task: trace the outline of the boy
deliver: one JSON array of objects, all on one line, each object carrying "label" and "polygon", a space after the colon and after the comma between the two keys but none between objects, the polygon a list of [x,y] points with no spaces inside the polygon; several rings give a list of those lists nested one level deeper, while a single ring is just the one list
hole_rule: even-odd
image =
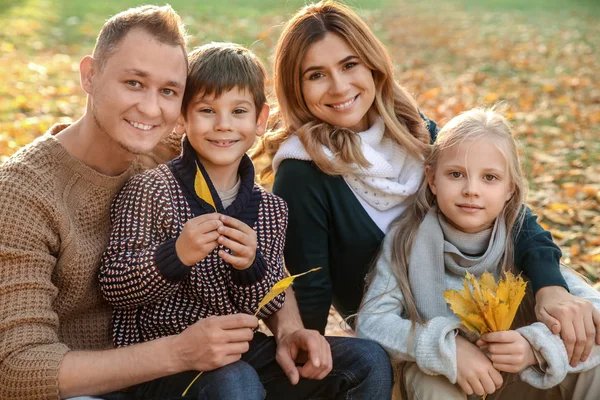
[{"label": "boy", "polygon": [[[216,43],[203,46],[190,54],[189,71],[182,106],[182,115],[175,129],[185,134],[181,156],[168,163],[133,178],[115,198],[112,208],[113,231],[100,269],[100,283],[104,296],[115,308],[113,316],[113,340],[118,347],[175,335],[198,320],[209,322],[213,318],[257,313],[278,337],[277,313],[285,297],[279,295],[259,311],[257,305],[273,285],[284,276],[282,254],[287,223],[287,206],[282,200],[254,184],[254,167],[245,152],[253,145],[255,137],[264,133],[269,111],[264,93],[265,70],[259,60],[247,49],[234,44]],[[310,354],[327,354],[328,359],[310,361],[300,368],[302,380],[287,378],[282,357],[299,361],[296,350],[286,356],[282,352],[281,340],[248,331],[224,329],[221,335],[237,337],[237,348],[230,351],[206,351],[206,363],[197,370],[204,371],[189,392],[190,398],[263,399],[266,391],[268,398],[330,398],[345,393],[378,395],[379,391],[389,392],[391,377],[385,366],[388,362],[380,347],[366,341],[352,338],[328,338],[320,342],[321,352],[308,348]],[[134,386],[131,390],[135,398],[166,398],[179,396],[199,372],[188,371]],[[332,361],[343,373],[328,374]],[[315,331],[297,330],[303,334],[319,336]]]},{"label": "boy", "polygon": [[[113,228],[108,248],[103,258],[100,271],[101,289],[105,297],[115,308],[113,315],[113,344],[120,347],[176,334],[198,320],[217,315],[244,313],[265,318],[281,308],[284,298],[282,293],[259,311],[258,304],[276,282],[284,277],[282,253],[287,223],[287,206],[282,200],[254,184],[254,166],[245,152],[253,145],[256,136],[264,133],[269,111],[264,92],[265,69],[250,51],[233,44],[216,43],[200,47],[189,55],[189,71],[182,106],[182,115],[176,126],[178,133],[184,134],[182,154],[170,162],[132,178],[115,198],[112,208]],[[139,397],[156,396],[156,382],[150,382],[135,389],[144,393]],[[180,394],[194,377],[185,373],[184,386],[168,385],[173,395]]]}]

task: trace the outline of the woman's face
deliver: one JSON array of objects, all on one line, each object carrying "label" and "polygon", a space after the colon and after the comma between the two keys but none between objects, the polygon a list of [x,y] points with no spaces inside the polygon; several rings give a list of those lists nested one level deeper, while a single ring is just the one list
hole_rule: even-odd
[{"label": "woman's face", "polygon": [[347,128],[357,132],[363,131],[369,128],[368,113],[372,106],[375,98],[375,84],[372,72],[351,48],[345,40],[335,33],[327,33],[323,39],[313,44],[308,50],[301,64],[301,87],[305,103],[314,117],[335,126]]}]

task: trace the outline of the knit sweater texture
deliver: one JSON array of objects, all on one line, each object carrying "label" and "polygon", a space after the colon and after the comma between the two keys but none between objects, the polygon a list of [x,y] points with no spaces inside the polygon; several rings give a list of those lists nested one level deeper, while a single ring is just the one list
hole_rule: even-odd
[{"label": "knit sweater texture", "polygon": [[[455,338],[461,325],[460,321],[447,306],[424,324],[416,324],[414,331],[404,306],[404,298],[392,270],[391,255],[394,231],[384,240],[381,254],[376,264],[374,274],[365,295],[363,306],[358,316],[357,327],[358,336],[378,342],[387,352],[393,362],[407,361],[416,363],[421,371],[430,375],[444,375],[452,384],[457,382],[457,359]],[[534,351],[544,363],[543,369],[531,367],[526,368],[519,373],[521,379],[532,386],[542,389],[547,389],[557,385],[565,379],[567,373],[577,373],[596,367],[600,364],[600,346],[595,345],[589,358],[575,367],[570,366],[565,346],[559,335],[553,333],[541,322],[515,329],[528,340]],[[573,295],[586,299],[592,302],[596,308],[600,310],[600,294],[570,271],[563,269],[562,273]],[[447,227],[444,231],[444,240],[455,245],[452,256],[456,257],[456,250],[463,252],[469,244],[465,237],[470,234],[458,235]],[[462,290],[462,277],[456,274],[460,269],[445,268],[445,289]],[[410,276],[411,287],[420,286],[424,288],[431,287],[426,275]],[[489,265],[486,269],[498,279],[500,273],[500,265]],[[425,294],[426,290],[421,292],[423,296],[442,296],[442,292]],[[476,273],[468,267],[459,272],[469,271],[479,276],[483,271]],[[461,264],[467,262],[470,257],[461,255]],[[493,237],[485,248],[486,251],[493,246]],[[445,244],[445,252],[453,251]]]},{"label": "knit sweater texture", "polygon": [[110,331],[110,307],[103,300],[95,278],[101,255],[107,243],[109,231],[109,205],[112,198],[137,167],[133,165],[124,173],[115,177],[101,175],[70,155],[54,136],[66,125],[56,125],[47,133],[13,155],[0,169],[0,312],[2,342],[0,349],[0,399],[55,399],[59,397],[57,379],[59,364],[69,350],[111,348]]},{"label": "knit sweater texture", "polygon": [[[288,211],[284,201],[254,184],[254,167],[247,155],[242,159],[239,167],[240,187],[233,204],[224,209],[212,182],[207,180],[217,210],[197,195],[193,187],[197,165],[202,168],[187,138],[184,142],[182,155],[171,162],[133,177],[115,198],[111,211],[112,229],[109,245],[103,257],[100,270],[100,285],[105,298],[114,306],[113,323],[114,345],[123,346],[179,333],[197,320],[211,316],[242,313],[255,314],[260,301],[277,281],[284,277],[283,254]],[[187,221],[197,216],[216,211],[240,220],[257,231],[257,251],[255,261],[247,270],[237,270],[218,256],[218,250],[228,250],[220,245],[192,267],[185,266],[176,255],[175,243]],[[282,293],[260,310],[258,317],[264,319],[281,308],[284,298]]]},{"label": "knit sweater texture", "polygon": [[57,377],[59,366],[65,354],[71,350],[95,350],[111,348],[110,307],[103,299],[97,283],[97,273],[101,256],[106,247],[110,230],[109,213],[111,200],[129,177],[147,167],[171,159],[179,153],[181,138],[169,138],[161,142],[151,154],[137,159],[125,173],[113,177],[100,174],[69,154],[54,136],[69,125],[59,124],[50,128],[48,132],[10,157],[0,168],[0,312],[0,399],[58,399],[59,394]]}]

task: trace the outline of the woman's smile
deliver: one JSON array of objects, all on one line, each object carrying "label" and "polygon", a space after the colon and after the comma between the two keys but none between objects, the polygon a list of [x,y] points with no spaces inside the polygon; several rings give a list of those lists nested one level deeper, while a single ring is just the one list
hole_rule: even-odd
[{"label": "woman's smile", "polygon": [[306,106],[314,117],[332,125],[350,129],[356,132],[364,131],[369,128],[369,121],[368,112],[372,108],[375,97],[375,86],[372,70],[367,67],[343,38],[333,33],[327,33],[322,40],[316,42],[308,49],[301,65],[302,75],[302,93]]}]

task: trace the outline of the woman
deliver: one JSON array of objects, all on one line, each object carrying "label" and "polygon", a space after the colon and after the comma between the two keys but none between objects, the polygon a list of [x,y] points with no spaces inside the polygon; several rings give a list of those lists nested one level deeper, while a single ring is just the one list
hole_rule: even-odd
[{"label": "woman", "polygon": [[[273,162],[261,172],[261,180],[275,174],[273,191],[288,202],[290,215],[285,251],[286,266],[293,275],[317,266],[323,268],[308,279],[300,280],[295,285],[295,292],[305,326],[324,332],[331,302],[344,318],[355,313],[363,296],[365,276],[392,221],[402,213],[423,179],[423,159],[436,135],[437,125],[420,113],[413,98],[393,78],[393,64],[388,52],[365,23],[350,8],[332,1],[324,1],[303,8],[295,14],[284,28],[275,51],[274,86],[279,108],[271,119],[271,132],[265,135],[253,153],[254,157],[265,156]],[[539,307],[555,314],[560,321],[548,316],[544,322],[555,329],[563,328],[563,337],[578,338],[570,353],[575,361],[589,353],[594,340],[585,335],[595,331],[592,316],[600,323],[596,310],[569,295],[559,269],[560,249],[552,243],[551,236],[538,225],[535,217],[527,210],[523,230],[515,240],[515,264],[530,276],[535,292],[542,287],[537,297]],[[573,313],[566,313],[563,303],[585,310],[584,317],[575,317]]]}]

